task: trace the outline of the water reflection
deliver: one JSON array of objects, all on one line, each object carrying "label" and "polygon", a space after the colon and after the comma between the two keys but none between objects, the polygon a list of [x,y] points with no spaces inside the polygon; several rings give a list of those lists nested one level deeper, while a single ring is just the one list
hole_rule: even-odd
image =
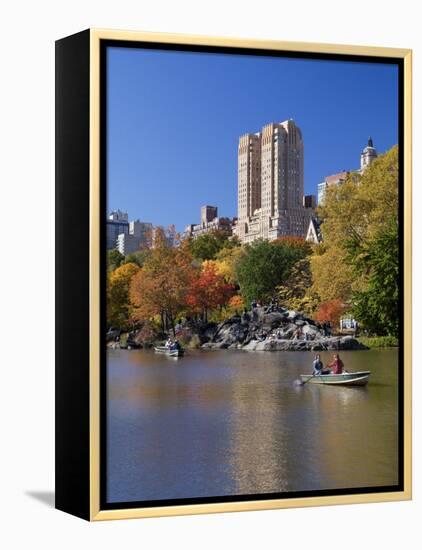
[{"label": "water reflection", "polygon": [[[390,351],[349,352],[342,355],[348,370],[372,370],[371,384],[365,388],[338,388],[310,385],[298,387],[293,383],[301,372],[309,372],[313,355],[305,353],[192,352],[178,362],[146,351],[108,351],[108,501],[122,501],[196,497],[388,485],[397,484],[397,352]],[[329,354],[322,354],[323,361],[327,362]]]}]

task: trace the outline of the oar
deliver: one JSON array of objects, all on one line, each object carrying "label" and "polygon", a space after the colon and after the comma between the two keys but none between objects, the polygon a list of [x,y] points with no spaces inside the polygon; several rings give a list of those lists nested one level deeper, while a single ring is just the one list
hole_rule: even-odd
[{"label": "oar", "polygon": [[309,382],[311,379],[317,375],[317,373],[314,373],[313,375],[304,382],[303,383],[301,379],[300,383],[301,381],[300,385],[302,386]]}]

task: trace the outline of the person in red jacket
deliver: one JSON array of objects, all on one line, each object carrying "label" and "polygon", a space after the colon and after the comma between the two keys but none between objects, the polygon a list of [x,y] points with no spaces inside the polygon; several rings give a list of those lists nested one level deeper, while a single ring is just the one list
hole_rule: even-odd
[{"label": "person in red jacket", "polygon": [[344,369],[344,365],[338,354],[334,354],[334,358],[333,360],[328,366],[331,370],[332,374],[340,374],[342,373]]}]

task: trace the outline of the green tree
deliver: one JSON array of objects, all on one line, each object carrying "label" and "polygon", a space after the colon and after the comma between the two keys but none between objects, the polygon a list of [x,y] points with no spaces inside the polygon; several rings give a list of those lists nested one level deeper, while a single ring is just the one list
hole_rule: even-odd
[{"label": "green tree", "polygon": [[251,244],[244,247],[241,254],[236,263],[236,272],[241,294],[247,304],[254,299],[262,301],[267,301],[276,296],[276,288],[282,284],[287,278],[294,263],[303,257],[304,253],[302,249],[298,247],[292,247],[281,241],[270,242],[263,240],[256,240]]},{"label": "green tree", "polygon": [[113,271],[121,265],[125,259],[125,258],[117,249],[114,249],[107,251],[107,270],[111,272],[112,271]]},{"label": "green tree", "polygon": [[143,266],[147,260],[150,255],[150,251],[151,250],[147,249],[146,250],[142,250],[132,253],[128,254],[125,258],[124,263],[132,263],[138,265],[139,267],[143,267]]},{"label": "green tree", "polygon": [[352,300],[352,308],[354,315],[369,332],[381,336],[385,335],[398,337],[399,325],[399,309],[398,305],[399,295],[399,250],[398,225],[392,219],[389,224],[381,229],[379,233],[370,242],[361,245],[358,250],[350,250],[355,260],[355,268],[358,274],[364,273],[367,280],[366,289],[353,293]]},{"label": "green tree", "polygon": [[222,230],[217,230],[200,235],[196,238],[192,238],[189,242],[189,247],[193,257],[198,261],[213,260],[221,250],[228,248],[228,249],[240,246],[240,243],[237,237],[231,237],[229,232]]}]

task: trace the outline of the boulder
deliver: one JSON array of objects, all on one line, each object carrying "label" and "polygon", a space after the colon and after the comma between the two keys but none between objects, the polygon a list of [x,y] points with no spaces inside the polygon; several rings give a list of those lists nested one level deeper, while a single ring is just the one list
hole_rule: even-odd
[{"label": "boulder", "polygon": [[120,337],[120,330],[109,330],[106,334],[106,340],[107,342],[114,341]]},{"label": "boulder", "polygon": [[244,312],[241,317],[241,323],[243,324],[247,324],[251,321],[251,317],[248,312]]},{"label": "boulder", "polygon": [[262,320],[264,327],[269,327],[272,329],[279,327],[283,322],[285,318],[284,314],[277,312],[272,312],[264,315]]},{"label": "boulder", "polygon": [[294,320],[295,320],[299,313],[293,310],[289,310],[287,313],[287,318],[293,321]]},{"label": "boulder", "polygon": [[290,339],[293,335],[296,330],[297,327],[294,325],[289,325],[287,328],[282,331],[282,338],[285,339]]},{"label": "boulder", "polygon": [[246,351],[327,351],[368,349],[352,336],[341,336],[325,337],[315,323],[298,312],[279,307],[267,308],[267,313],[263,307],[258,307],[249,312],[245,312],[240,316],[236,315],[218,325],[208,324],[201,328],[200,340],[204,349],[242,349]]},{"label": "boulder", "polygon": [[302,330],[303,334],[307,334],[313,336],[322,335],[318,330],[316,326],[314,325],[313,325],[306,324],[302,325]]},{"label": "boulder", "polygon": [[[353,337],[347,337],[338,337],[326,338],[314,341],[304,340],[280,339],[276,340],[268,339],[261,341],[253,339],[243,346],[237,344],[236,348],[248,351],[328,351],[368,349]],[[229,346],[234,348],[234,343]]]}]

